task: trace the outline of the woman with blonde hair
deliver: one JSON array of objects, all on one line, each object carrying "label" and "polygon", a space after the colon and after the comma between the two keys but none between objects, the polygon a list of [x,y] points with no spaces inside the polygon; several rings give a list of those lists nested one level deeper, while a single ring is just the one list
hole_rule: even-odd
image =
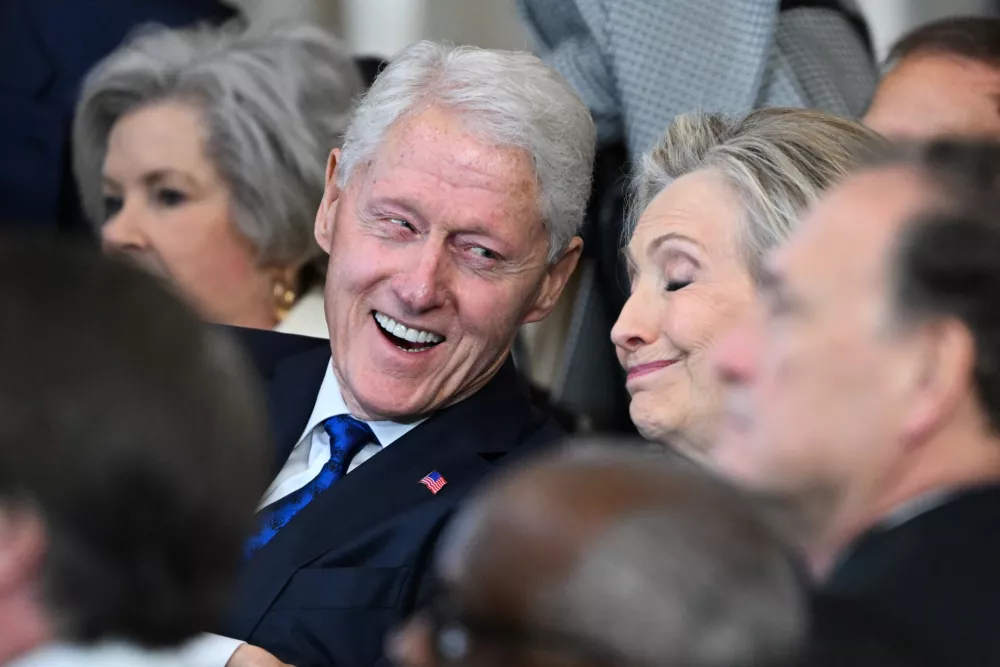
[{"label": "woman with blonde hair", "polygon": [[632,420],[646,439],[670,444],[697,458],[709,457],[715,424],[720,410],[721,386],[705,358],[715,339],[751,309],[764,253],[785,241],[806,208],[825,190],[848,175],[864,158],[885,142],[881,137],[858,123],[816,111],[770,107],[735,119],[717,114],[680,115],[650,152],[643,156],[633,181],[631,211],[627,232],[627,254],[631,293],[611,333],[621,365],[626,370]]}]

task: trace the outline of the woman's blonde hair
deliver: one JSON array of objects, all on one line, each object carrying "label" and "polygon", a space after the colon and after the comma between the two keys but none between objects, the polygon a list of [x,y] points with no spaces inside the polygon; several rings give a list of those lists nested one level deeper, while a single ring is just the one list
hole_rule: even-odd
[{"label": "woman's blonde hair", "polygon": [[742,239],[749,268],[755,276],[764,253],[787,238],[805,209],[825,190],[842,179],[887,143],[882,137],[859,123],[814,110],[783,108],[766,108],[735,118],[720,114],[691,113],[677,116],[655,147],[641,158],[632,181],[626,239],[630,239],[641,214],[658,194],[678,177],[704,168],[720,172],[742,201],[746,211]]}]

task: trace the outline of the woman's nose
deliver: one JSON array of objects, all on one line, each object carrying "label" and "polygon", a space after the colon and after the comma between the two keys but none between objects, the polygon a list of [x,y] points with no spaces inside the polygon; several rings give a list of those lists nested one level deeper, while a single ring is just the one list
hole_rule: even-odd
[{"label": "woman's nose", "polygon": [[611,332],[611,341],[620,349],[627,352],[633,352],[638,349],[653,342],[657,337],[655,327],[651,317],[652,307],[639,291],[635,291],[626,302]]},{"label": "woman's nose", "polygon": [[126,203],[116,214],[108,219],[101,228],[101,236],[102,246],[105,252],[120,252],[132,250],[144,249],[148,244],[148,238],[144,232],[140,213]]}]

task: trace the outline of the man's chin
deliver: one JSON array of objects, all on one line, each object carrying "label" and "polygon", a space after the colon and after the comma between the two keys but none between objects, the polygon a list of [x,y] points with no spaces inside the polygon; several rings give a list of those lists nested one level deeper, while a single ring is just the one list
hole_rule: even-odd
[{"label": "man's chin", "polygon": [[443,406],[435,405],[434,394],[419,384],[408,379],[388,377],[373,370],[369,369],[359,372],[354,378],[348,376],[347,382],[350,386],[349,390],[342,389],[345,401],[353,413],[371,421],[392,421],[402,423],[417,421]]}]

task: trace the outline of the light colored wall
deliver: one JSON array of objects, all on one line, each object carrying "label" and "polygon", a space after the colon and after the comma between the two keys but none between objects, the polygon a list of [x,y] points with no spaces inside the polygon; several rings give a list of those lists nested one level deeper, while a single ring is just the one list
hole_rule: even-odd
[{"label": "light colored wall", "polygon": [[896,41],[902,34],[921,24],[950,15],[984,13],[990,9],[990,0],[857,0],[869,20],[878,54],[883,58],[892,43]]},{"label": "light colored wall", "polygon": [[253,21],[269,21],[285,18],[312,20],[338,33],[355,53],[388,56],[409,43],[421,39],[444,40],[492,48],[523,49],[528,47],[527,38],[518,18],[514,0],[226,0],[242,9]]},{"label": "light colored wall", "polygon": [[[523,49],[528,47],[527,38],[517,16],[514,0],[226,0],[244,9],[254,21],[268,21],[280,18],[297,18],[315,21],[341,35],[355,53],[389,55],[408,43],[420,39],[446,40],[495,48]],[[903,33],[922,23],[949,15],[985,12],[990,8],[990,0],[856,0],[869,19],[878,53],[883,56],[890,45]]]},{"label": "light colored wall", "polygon": [[339,14],[340,4],[339,0],[223,0],[229,4],[238,7],[255,22],[267,22],[284,19],[313,21],[331,30],[339,27]]}]

